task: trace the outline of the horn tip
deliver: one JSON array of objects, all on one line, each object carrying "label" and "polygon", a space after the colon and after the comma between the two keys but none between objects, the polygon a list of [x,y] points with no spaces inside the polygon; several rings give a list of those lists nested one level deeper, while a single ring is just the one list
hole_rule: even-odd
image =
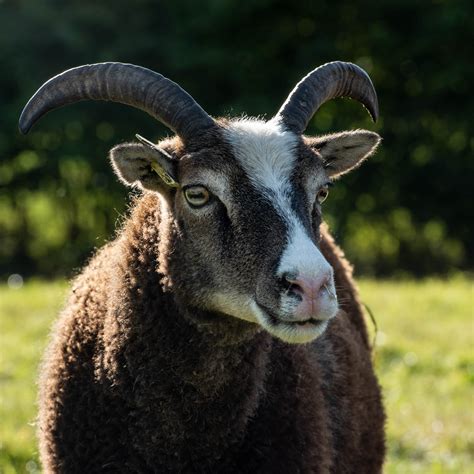
[{"label": "horn tip", "polygon": [[31,100],[30,98],[30,101],[25,106],[23,109],[19,118],[18,127],[21,134],[26,135],[30,130],[35,121],[33,120],[32,119],[28,105],[30,104]]},{"label": "horn tip", "polygon": [[369,109],[369,113],[373,122],[376,123],[379,117],[379,112],[378,107],[376,104],[370,111]]},{"label": "horn tip", "polygon": [[21,134],[25,135],[29,132],[31,128],[31,124],[29,122],[25,120],[20,117],[20,119],[18,125],[19,130]]}]

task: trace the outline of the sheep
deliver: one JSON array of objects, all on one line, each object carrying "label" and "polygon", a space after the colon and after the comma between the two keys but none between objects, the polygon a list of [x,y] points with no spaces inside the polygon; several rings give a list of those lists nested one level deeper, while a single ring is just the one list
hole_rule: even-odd
[{"label": "sheep", "polygon": [[253,118],[213,119],[179,85],[150,70],[129,64],[107,63],[82,66],[64,72],[44,84],[28,102],[20,118],[20,130],[25,134],[45,112],[84,99],[116,101],[142,109],[176,132],[156,145],[139,136],[138,142],[120,144],[110,151],[111,165],[122,183],[142,190],[116,238],[100,249],[73,283],[70,297],[56,324],[40,370],[38,431],[41,460],[46,473],[118,472],[125,473],[172,472],[199,473],[381,473],[385,450],[384,427],[385,418],[380,390],[371,362],[371,350],[351,267],[322,220],[322,205],[332,181],[361,164],[378,146],[380,135],[363,129],[310,138],[302,134],[317,108],[331,98],[346,96],[360,101],[376,120],[378,113],[377,96],[367,73],[351,63],[335,62],[318,67],[299,82],[275,116],[268,121]]}]

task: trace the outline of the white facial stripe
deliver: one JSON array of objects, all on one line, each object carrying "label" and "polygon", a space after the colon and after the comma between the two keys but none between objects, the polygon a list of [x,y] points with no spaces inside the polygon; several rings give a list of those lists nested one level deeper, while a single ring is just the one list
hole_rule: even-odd
[{"label": "white facial stripe", "polygon": [[256,189],[268,197],[278,212],[287,223],[289,231],[289,242],[283,254],[278,271],[281,274],[288,271],[301,273],[308,277],[316,276],[325,270],[330,270],[329,264],[307,234],[291,206],[291,196],[290,177],[294,169],[296,161],[296,149],[298,142],[297,136],[293,133],[283,129],[279,123],[273,122],[265,122],[253,119],[246,119],[233,122],[225,132],[225,136],[232,146],[234,155],[246,172]]},{"label": "white facial stripe", "polygon": [[[271,122],[267,123],[252,119],[246,119],[231,123],[223,134],[232,147],[233,154],[246,173],[256,190],[266,197],[286,223],[289,234],[288,243],[281,256],[278,273],[295,272],[308,278],[316,278],[323,273],[332,273],[332,269],[310,237],[291,205],[292,190],[290,178],[296,165],[298,138],[293,132],[284,131],[278,123]],[[301,326],[283,321],[276,323],[261,309],[255,300],[228,294],[216,294],[212,302],[216,309],[249,321],[255,321],[276,337],[291,343],[303,343],[312,341],[324,332],[328,324],[328,320],[336,314],[338,304],[330,300],[325,302],[325,309],[320,313],[321,321],[318,325]],[[280,314],[291,316],[299,301],[290,295],[281,298]],[[307,190],[315,192],[316,186],[312,182],[303,183]],[[329,290],[335,293],[332,277]]]},{"label": "white facial stripe", "polygon": [[284,130],[278,123],[261,121],[253,119],[246,119],[233,122],[225,132],[225,136],[231,145],[236,158],[257,190],[267,197],[280,215],[289,223],[295,218],[290,199],[291,194],[290,177],[295,166],[296,156],[297,137],[294,133]]},{"label": "white facial stripe", "polygon": [[315,278],[325,272],[331,272],[331,267],[320,251],[308,235],[302,224],[297,222],[295,218],[290,229],[290,236],[289,241],[282,255],[278,269],[277,274],[281,276],[286,272],[295,272],[308,278]]}]

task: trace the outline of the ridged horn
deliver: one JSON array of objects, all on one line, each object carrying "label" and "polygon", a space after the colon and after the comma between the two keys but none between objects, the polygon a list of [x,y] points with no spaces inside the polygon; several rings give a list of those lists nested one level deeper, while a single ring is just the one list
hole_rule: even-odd
[{"label": "ridged horn", "polygon": [[47,112],[65,105],[85,100],[111,101],[128,105],[143,110],[178,134],[186,142],[197,134],[217,126],[214,121],[196,102],[191,96],[178,85],[160,74],[136,65],[112,62],[80,66],[66,71],[54,77],[41,86],[25,106],[19,119],[19,129],[24,135]]},{"label": "ridged horn", "polygon": [[369,76],[363,69],[352,63],[337,61],[325,64],[315,69],[302,79],[291,92],[287,99],[273,119],[282,122],[287,129],[299,134],[304,132],[309,122],[320,106],[331,99],[341,97],[348,97],[356,100],[363,104],[375,122],[378,117],[378,102],[375,89]]}]

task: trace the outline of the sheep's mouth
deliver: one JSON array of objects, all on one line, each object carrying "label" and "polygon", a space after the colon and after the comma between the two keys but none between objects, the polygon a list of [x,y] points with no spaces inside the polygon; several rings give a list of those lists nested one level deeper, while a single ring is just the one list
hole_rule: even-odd
[{"label": "sheep's mouth", "polygon": [[290,322],[290,324],[295,324],[299,326],[314,326],[323,325],[321,324],[327,321],[322,320],[318,320],[314,318],[309,318],[308,320],[300,321]]},{"label": "sheep's mouth", "polygon": [[308,343],[315,339],[324,333],[329,323],[329,319],[319,319],[314,317],[310,317],[304,320],[299,321],[289,320],[279,316],[258,304],[255,305],[258,308],[257,317],[259,324],[265,329],[273,335],[287,342],[294,343]]},{"label": "sheep's mouth", "polygon": [[321,324],[327,321],[311,317],[305,320],[293,321],[295,320],[289,320],[282,318],[278,317],[274,314],[262,308],[265,312],[269,319],[271,323],[275,325],[284,324],[294,325],[303,327],[308,326],[316,326]]}]

